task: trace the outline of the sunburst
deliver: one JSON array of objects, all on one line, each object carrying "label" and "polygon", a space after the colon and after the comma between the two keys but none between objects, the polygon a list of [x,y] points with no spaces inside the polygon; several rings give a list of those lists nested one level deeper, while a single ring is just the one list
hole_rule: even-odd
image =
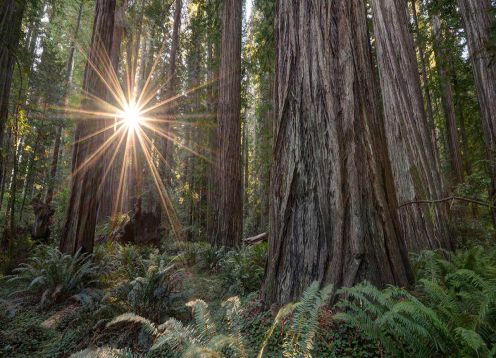
[{"label": "sunburst", "polygon": [[[195,123],[177,120],[186,116],[173,112],[174,104],[182,98],[211,84],[212,80],[184,91],[161,98],[162,93],[171,93],[170,88],[164,91],[171,79],[167,78],[165,82],[152,85],[154,78],[159,78],[160,74],[155,71],[162,56],[157,56],[142,87],[136,86],[137,68],[130,68],[135,61],[126,62],[125,75],[125,84],[122,83],[112,65],[108,53],[97,54],[95,62],[86,57],[89,65],[98,75],[110,96],[110,100],[88,93],[83,94],[96,110],[83,107],[78,108],[66,107],[64,111],[73,113],[77,120],[93,120],[102,121],[95,131],[77,141],[82,142],[98,138],[99,146],[79,167],[73,170],[72,175],[83,169],[89,169],[92,164],[107,157],[102,184],[113,169],[118,171],[118,183],[114,197],[113,214],[117,214],[122,210],[130,174],[139,172],[136,166],[139,161],[138,152],[142,153],[147,168],[176,238],[182,236],[182,229],[166,187],[159,173],[159,166],[170,166],[163,154],[161,148],[157,148],[157,143],[168,141],[193,154],[208,160],[205,156],[187,146],[174,131],[174,126],[196,125]],[[193,118],[204,118],[212,116],[208,113],[187,116]],[[131,162],[134,168],[128,167]],[[100,186],[99,193],[104,188]]]}]

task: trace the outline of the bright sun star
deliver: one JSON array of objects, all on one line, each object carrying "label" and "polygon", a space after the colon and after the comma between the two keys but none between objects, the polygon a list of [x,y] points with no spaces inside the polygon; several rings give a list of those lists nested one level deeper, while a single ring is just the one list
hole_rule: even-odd
[{"label": "bright sun star", "polygon": [[143,120],[141,116],[139,111],[136,106],[131,104],[127,106],[120,116],[123,120],[128,129],[134,131],[138,129],[138,128],[141,124]]}]

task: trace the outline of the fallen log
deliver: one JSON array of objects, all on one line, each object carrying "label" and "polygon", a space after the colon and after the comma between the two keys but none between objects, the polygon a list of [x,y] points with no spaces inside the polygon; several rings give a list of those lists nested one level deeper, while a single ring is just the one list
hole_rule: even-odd
[{"label": "fallen log", "polygon": [[267,241],[267,233],[261,233],[261,234],[251,237],[243,239],[243,242],[248,245],[254,245],[262,242]]}]

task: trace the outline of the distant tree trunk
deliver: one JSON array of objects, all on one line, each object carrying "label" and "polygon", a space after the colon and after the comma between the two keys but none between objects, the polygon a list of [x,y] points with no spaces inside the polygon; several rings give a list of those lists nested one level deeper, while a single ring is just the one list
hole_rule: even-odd
[{"label": "distant tree trunk", "polygon": [[84,0],[81,0],[80,2],[76,24],[73,35],[74,37],[71,43],[69,51],[69,55],[67,63],[66,72],[66,77],[67,85],[65,91],[65,96],[64,100],[68,100],[68,94],[70,91],[73,82],[74,60],[75,50],[76,46],[75,45],[75,41],[79,34],[82,14],[84,6]]},{"label": "distant tree trunk", "polygon": [[[88,161],[102,145],[102,135],[97,135],[83,141],[79,140],[97,132],[104,127],[104,121],[93,120],[81,120],[76,123],[72,168],[73,172],[69,205],[60,244],[61,251],[72,254],[81,249],[85,252],[92,252],[94,243],[95,230],[98,206],[97,197],[97,191],[102,179],[102,165],[98,157],[94,160]],[[102,53],[111,53],[115,6],[115,0],[97,0],[90,49],[84,75],[83,90],[101,98],[108,99],[108,92],[104,84],[90,64],[100,65],[97,60]],[[84,109],[91,110],[98,109],[95,103],[86,98],[81,102]]]},{"label": "distant tree trunk", "polygon": [[412,0],[412,8],[415,31],[417,36],[417,48],[418,50],[421,68],[421,74],[426,104],[428,124],[433,144],[435,149],[434,154],[436,162],[435,163],[436,167],[440,168],[439,157],[439,153],[437,149],[437,140],[435,130],[434,114],[432,100],[431,92],[429,88],[429,79],[427,71],[427,61],[425,52],[424,48],[425,44],[420,41],[421,35],[419,26],[419,22],[416,5],[417,4],[416,0]]},{"label": "distant tree trunk", "polygon": [[211,42],[210,37],[209,38],[207,53],[207,60],[209,65],[208,76],[209,85],[208,90],[208,102],[207,109],[209,114],[213,117],[211,123],[213,128],[209,128],[208,135],[208,147],[211,153],[210,158],[208,177],[207,176],[208,185],[206,197],[207,203],[206,226],[206,231],[208,239],[213,244],[215,232],[217,198],[216,191],[217,186],[216,179],[217,179],[215,167],[217,152],[217,120],[216,116],[217,106],[217,88],[213,79],[217,77],[216,70],[214,64],[214,50],[215,44]]},{"label": "distant tree trunk", "polygon": [[[374,28],[384,108],[386,134],[398,201],[400,205],[411,201],[437,199],[443,196],[442,180],[436,162],[435,148],[428,125],[423,101],[412,35],[408,27],[408,8],[405,0],[372,0]],[[433,207],[412,204],[402,206],[399,213],[407,248],[417,252],[425,249],[444,248],[452,248],[447,232],[447,214],[442,206]]]},{"label": "distant tree trunk", "polygon": [[459,0],[458,2],[462,16],[464,21],[470,56],[474,73],[477,95],[480,108],[485,139],[488,154],[491,180],[491,185],[489,190],[490,200],[493,205],[492,214],[494,225],[496,225],[496,63],[495,58],[491,58],[488,48],[490,37],[490,31],[495,25],[495,18],[494,14],[490,12],[493,8],[490,0]]},{"label": "distant tree trunk", "polygon": [[218,126],[217,137],[218,156],[217,161],[218,190],[217,207],[217,220],[215,236],[215,244],[222,246],[238,246],[241,242],[243,211],[242,198],[241,145],[241,125],[240,121],[241,99],[241,36],[242,14],[242,1],[236,0],[226,0],[223,4],[222,33],[219,78],[219,99],[217,113]]},{"label": "distant tree trunk", "polygon": [[49,180],[48,187],[44,201],[47,206],[51,205],[53,198],[55,185],[55,181],[57,174],[58,165],[59,157],[62,135],[62,131],[63,127],[58,125],[53,149],[51,166],[50,167],[50,175]]},{"label": "distant tree trunk", "polygon": [[432,15],[432,21],[434,41],[434,48],[436,56],[437,67],[439,75],[441,87],[441,97],[446,123],[446,128],[448,149],[450,166],[453,173],[455,185],[463,182],[464,177],[463,168],[463,164],[461,156],[456,116],[452,81],[450,75],[448,67],[447,54],[444,48],[441,24],[441,20],[438,14]]},{"label": "distant tree trunk", "polygon": [[342,0],[317,0],[313,1],[279,0],[278,5],[276,27],[276,61],[274,155],[271,174],[269,254],[265,285],[265,298],[267,302],[283,303],[296,299],[309,284],[315,280],[333,284],[337,287],[348,286],[367,280],[379,286],[389,283],[403,286],[409,283],[409,266],[397,222],[394,194],[391,203],[383,175],[387,168],[383,166],[387,152],[377,135],[384,136],[378,106],[367,29],[365,7],[363,2]]},{"label": "distant tree trunk", "polygon": [[9,98],[16,55],[15,54],[20,38],[22,21],[26,3],[26,0],[2,0],[0,7],[0,183],[3,182],[4,150],[4,144],[3,139],[9,111]]},{"label": "distant tree trunk", "polygon": [[[173,27],[171,42],[171,46],[169,58],[169,65],[167,79],[166,94],[166,98],[171,98],[177,90],[177,61],[179,45],[179,37],[181,21],[182,5],[182,0],[176,0],[175,5]],[[171,161],[173,144],[168,139],[162,138],[162,154],[167,161],[169,161],[169,165],[172,165]],[[166,182],[169,183],[170,172],[164,167],[162,173]],[[164,126],[166,132],[170,134],[170,126],[166,123]],[[170,115],[171,110],[167,111]]]}]

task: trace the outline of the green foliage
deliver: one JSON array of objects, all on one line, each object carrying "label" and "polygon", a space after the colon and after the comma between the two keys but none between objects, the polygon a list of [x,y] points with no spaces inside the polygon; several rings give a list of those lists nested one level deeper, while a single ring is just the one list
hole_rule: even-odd
[{"label": "green foliage", "polygon": [[417,257],[415,267],[418,280],[417,297],[402,288],[388,287],[382,291],[367,283],[340,290],[339,292],[348,298],[341,301],[336,306],[342,311],[335,316],[362,330],[371,339],[379,341],[389,353],[398,356],[431,356],[433,352],[447,356],[459,356],[488,355],[496,343],[496,269],[495,251],[477,247],[451,255],[441,252],[425,252]]},{"label": "green foliage", "polygon": [[92,256],[78,252],[73,256],[62,253],[57,248],[46,247],[42,247],[31,257],[28,263],[22,264],[17,268],[13,270],[13,274],[6,277],[7,281],[20,287],[12,292],[11,296],[22,298],[23,300],[36,301],[42,306],[47,306],[60,301],[70,296],[81,292],[84,288],[92,286],[96,283],[100,271],[100,267],[92,262]]},{"label": "green foliage", "polygon": [[211,316],[208,305],[203,300],[196,300],[186,303],[192,309],[193,317],[193,322],[187,326],[172,317],[160,326],[145,318],[132,313],[128,313],[118,316],[106,326],[110,327],[117,324],[139,324],[145,332],[153,337],[153,343],[150,352],[158,351],[169,352],[169,355],[181,353],[183,357],[249,357],[240,329],[241,316],[241,307],[239,298],[233,296],[223,304],[226,309],[227,334],[219,333],[217,326]]},{"label": "green foliage", "polygon": [[221,275],[224,281],[229,294],[234,294],[245,295],[260,289],[264,273],[264,269],[267,255],[267,245],[265,243],[257,245],[249,246],[244,246],[237,250],[228,251],[219,263]]},{"label": "green foliage", "polygon": [[127,302],[134,313],[147,317],[157,322],[178,312],[182,307],[186,296],[186,292],[180,290],[182,280],[184,279],[184,272],[173,264],[169,264],[163,260],[157,264],[154,263],[147,266],[147,270],[144,276],[135,278],[121,287],[121,291],[125,291]]},{"label": "green foliage", "polygon": [[283,320],[292,315],[291,328],[286,332],[283,345],[283,354],[287,357],[311,357],[314,346],[315,337],[319,327],[319,314],[322,307],[329,299],[333,289],[332,286],[327,286],[321,289],[319,282],[313,282],[304,292],[299,302],[289,304],[280,309],[262,344],[262,347],[258,355],[259,358],[263,356],[266,347],[276,328]]}]

